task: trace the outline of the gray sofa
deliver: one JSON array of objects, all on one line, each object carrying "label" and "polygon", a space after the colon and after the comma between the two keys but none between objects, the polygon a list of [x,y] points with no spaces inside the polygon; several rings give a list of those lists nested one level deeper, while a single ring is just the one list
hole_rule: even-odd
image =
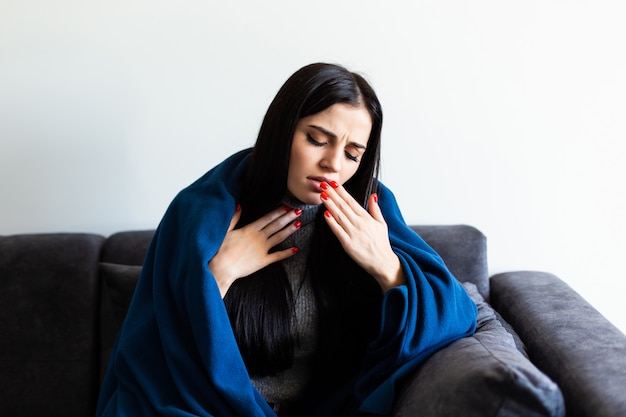
[{"label": "gray sofa", "polygon": [[[474,284],[484,312],[478,337],[459,341],[432,356],[399,387],[394,416],[454,415],[473,416],[509,415],[521,404],[531,410],[519,415],[546,415],[563,411],[547,410],[536,397],[548,395],[555,401],[563,397],[567,416],[626,416],[626,337],[560,279],[550,274],[537,272],[512,272],[488,277],[486,237],[474,227],[456,226],[414,226],[415,230],[440,254],[460,281]],[[117,330],[123,319],[153,231],[127,231],[107,237],[94,234],[36,234],[0,236],[0,416],[90,416],[94,413],[100,383]],[[507,335],[515,343],[513,352],[498,340],[490,347],[493,340],[491,329]],[[516,368],[506,363],[511,354],[522,366]],[[535,366],[547,377],[536,376],[529,368]],[[482,356],[469,356],[477,347],[481,348]],[[526,385],[519,390],[519,378],[526,379]]]}]

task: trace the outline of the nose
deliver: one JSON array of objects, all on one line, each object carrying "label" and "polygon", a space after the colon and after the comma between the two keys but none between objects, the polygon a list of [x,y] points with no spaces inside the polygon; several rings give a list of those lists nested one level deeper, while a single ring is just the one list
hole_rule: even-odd
[{"label": "nose", "polygon": [[343,161],[342,158],[343,152],[339,149],[333,149],[329,147],[324,154],[322,160],[321,158],[320,165],[326,170],[333,172],[337,172],[341,171]]}]

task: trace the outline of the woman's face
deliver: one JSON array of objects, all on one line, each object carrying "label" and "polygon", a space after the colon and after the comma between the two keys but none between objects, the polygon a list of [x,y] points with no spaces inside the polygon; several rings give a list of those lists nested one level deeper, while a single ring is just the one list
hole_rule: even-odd
[{"label": "woman's face", "polygon": [[340,103],[334,105],[319,113],[301,119],[297,124],[292,143],[288,173],[287,189],[296,198],[306,204],[320,204],[320,183],[324,181],[329,183],[333,181],[343,185],[356,173],[367,145],[373,123],[368,112],[362,105],[357,107]]}]

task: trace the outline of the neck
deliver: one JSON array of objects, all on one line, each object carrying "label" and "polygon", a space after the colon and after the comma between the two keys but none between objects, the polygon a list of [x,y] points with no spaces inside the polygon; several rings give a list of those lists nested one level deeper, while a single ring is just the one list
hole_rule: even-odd
[{"label": "neck", "polygon": [[307,204],[302,202],[296,198],[290,195],[287,195],[280,201],[284,204],[295,209],[298,208],[302,210],[302,214],[297,218],[302,222],[302,226],[308,224],[314,220],[316,215],[323,204]]}]

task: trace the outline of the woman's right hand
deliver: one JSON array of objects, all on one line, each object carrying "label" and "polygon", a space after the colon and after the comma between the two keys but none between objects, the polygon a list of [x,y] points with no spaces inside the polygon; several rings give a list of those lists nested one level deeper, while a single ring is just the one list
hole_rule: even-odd
[{"label": "woman's right hand", "polygon": [[300,222],[294,220],[301,214],[301,210],[288,207],[280,207],[272,211],[253,222],[239,229],[235,229],[241,215],[241,208],[238,206],[232,219],[227,233],[218,251],[208,264],[209,269],[216,279],[222,298],[235,280],[249,275],[271,264],[285,259],[296,254],[298,249],[294,247],[270,253],[270,249],[282,242],[289,236],[300,228]]}]

